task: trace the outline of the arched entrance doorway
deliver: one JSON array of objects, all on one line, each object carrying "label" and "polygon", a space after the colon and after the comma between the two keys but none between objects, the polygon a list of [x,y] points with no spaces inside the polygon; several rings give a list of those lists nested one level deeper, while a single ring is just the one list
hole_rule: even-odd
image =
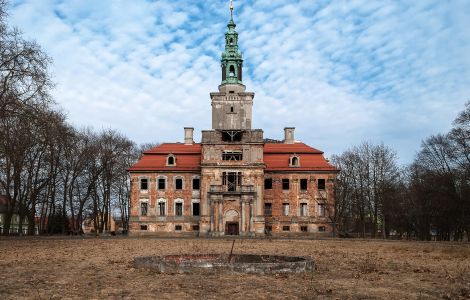
[{"label": "arched entrance doorway", "polygon": [[239,235],[239,215],[237,211],[235,210],[228,210],[224,215],[225,231],[225,235]]}]

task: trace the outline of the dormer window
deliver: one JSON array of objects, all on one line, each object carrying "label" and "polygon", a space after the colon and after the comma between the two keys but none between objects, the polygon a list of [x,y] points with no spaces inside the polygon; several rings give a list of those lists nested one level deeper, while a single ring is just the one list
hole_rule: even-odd
[{"label": "dormer window", "polygon": [[168,155],[167,160],[167,166],[175,166],[176,164],[176,158],[173,154],[169,154],[171,155]]},{"label": "dormer window", "polygon": [[300,158],[296,155],[290,157],[290,161],[289,165],[292,167],[299,167],[300,165]]}]

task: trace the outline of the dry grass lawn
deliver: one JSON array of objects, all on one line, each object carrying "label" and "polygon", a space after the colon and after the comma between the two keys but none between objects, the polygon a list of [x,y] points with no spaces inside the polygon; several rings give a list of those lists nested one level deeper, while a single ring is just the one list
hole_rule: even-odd
[{"label": "dry grass lawn", "polygon": [[132,261],[135,256],[192,253],[229,253],[232,240],[204,239],[111,238],[0,238],[0,299],[149,299],[298,299],[470,299],[470,244],[364,240],[236,240],[234,253],[270,254],[312,256],[317,266],[315,271],[302,274],[278,275],[239,275],[213,274],[167,275],[133,268]]}]

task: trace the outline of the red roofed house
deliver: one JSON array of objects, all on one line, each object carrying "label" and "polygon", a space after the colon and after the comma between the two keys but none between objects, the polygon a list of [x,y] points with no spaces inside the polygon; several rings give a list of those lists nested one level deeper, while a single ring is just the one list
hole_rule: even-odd
[{"label": "red roofed house", "polygon": [[231,17],[225,37],[225,50],[222,56],[222,82],[217,92],[211,93],[212,115],[212,130],[203,130],[201,143],[193,142],[193,128],[185,128],[185,143],[165,143],[143,153],[142,159],[129,169],[131,177],[130,216],[130,234],[189,234],[215,236],[233,235],[260,236],[267,234],[298,234],[329,235],[333,231],[330,217],[333,213],[334,201],[333,187],[337,169],[325,159],[322,152],[294,139],[294,127],[285,128],[285,141],[264,140],[262,129],[251,129],[252,109],[254,93],[246,91],[242,81],[242,58],[238,48],[238,35],[235,29],[236,25]]}]

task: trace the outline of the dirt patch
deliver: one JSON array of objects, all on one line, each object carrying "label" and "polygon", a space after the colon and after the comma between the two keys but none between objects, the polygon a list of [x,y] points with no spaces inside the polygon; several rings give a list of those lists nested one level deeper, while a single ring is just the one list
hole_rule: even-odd
[{"label": "dirt patch", "polygon": [[322,299],[463,299],[470,297],[470,245],[453,243],[353,240],[236,240],[234,254],[256,254],[288,256],[310,256],[315,262],[315,271],[299,274],[279,274],[265,275],[239,274],[235,275],[218,273],[206,274],[162,274],[134,268],[133,259],[138,256],[159,256],[185,254],[202,254],[206,253],[229,254],[232,244],[231,240],[202,239],[115,238],[0,238],[0,299],[45,299],[80,298],[99,299],[103,298],[146,299],[243,298],[278,299],[314,298]]}]

